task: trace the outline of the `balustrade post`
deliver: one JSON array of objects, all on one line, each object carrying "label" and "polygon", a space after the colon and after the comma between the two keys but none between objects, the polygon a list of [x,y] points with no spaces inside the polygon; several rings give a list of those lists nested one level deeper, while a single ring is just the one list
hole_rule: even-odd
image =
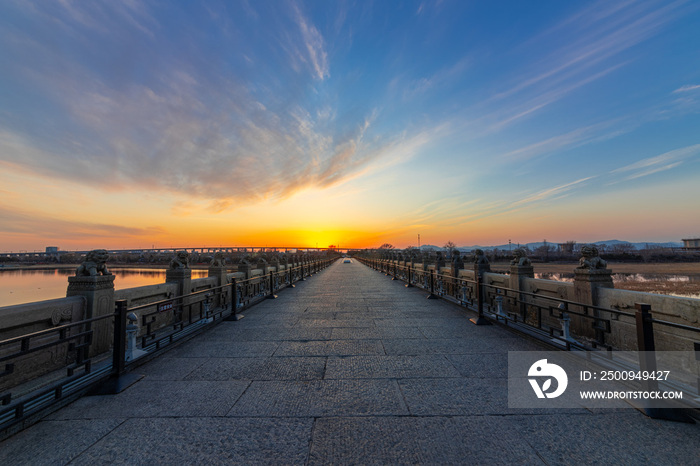
[{"label": "balustrade post", "polygon": [[291,288],[295,288],[294,280],[293,267],[291,268],[287,267],[286,272],[288,275],[288,280],[290,289]]},{"label": "balustrade post", "polygon": [[[637,335],[637,342],[639,354],[641,371],[656,371],[655,347],[653,330],[652,317],[650,312],[651,306],[647,304],[635,303],[636,312],[635,315]],[[642,380],[643,389],[648,390],[656,390],[658,387],[656,380]]]},{"label": "balustrade post", "polygon": [[438,299],[438,296],[435,295],[435,278],[436,272],[433,268],[433,270],[430,270],[430,295],[426,298],[429,299]]},{"label": "balustrade post", "polygon": [[407,266],[407,282],[405,286],[406,288],[410,288],[413,287],[412,282],[411,284],[412,279],[411,274],[412,267],[411,266]]},{"label": "balustrade post", "polygon": [[[657,371],[653,325],[650,305],[641,303],[635,303],[636,312],[635,315],[637,335],[637,342],[639,354],[640,371],[652,373]],[[670,420],[679,422],[694,423],[691,417],[684,413],[682,409],[666,408],[643,406],[642,411],[648,416],[652,418]],[[658,391],[658,381],[652,378],[646,379],[642,377],[641,384],[641,390],[651,392]]]},{"label": "balustrade post", "polygon": [[476,273],[476,284],[475,289],[477,301],[477,306],[478,316],[469,320],[476,325],[492,325],[484,316],[483,310],[484,304],[484,299],[483,276],[481,273]]},{"label": "balustrade post", "polygon": [[113,367],[112,365],[113,374],[118,377],[124,374],[126,349],[126,336],[127,304],[127,300],[117,300],[115,303],[116,312],[115,317],[113,341]]},{"label": "balustrade post", "polygon": [[147,352],[137,348],[137,343],[136,338],[139,328],[137,324],[138,318],[135,313],[130,313],[126,316],[130,323],[126,327],[127,343],[125,357],[125,361],[131,361],[147,354]]},{"label": "balustrade post", "polygon": [[124,390],[134,383],[143,378],[143,375],[132,373],[125,373],[126,352],[127,308],[127,300],[116,300],[114,316],[115,318],[113,329],[112,370],[110,379],[102,385],[88,392],[93,395],[117,394]]},{"label": "balustrade post", "polygon": [[267,295],[267,299],[276,299],[278,296],[274,294],[274,272],[270,272],[269,275],[269,282],[270,292],[268,296]]},{"label": "balustrade post", "polygon": [[231,285],[231,305],[232,307],[230,316],[224,320],[231,321],[237,321],[243,318],[244,316],[240,314],[236,314],[239,306],[240,300],[238,293],[237,282],[235,278],[232,278]]}]

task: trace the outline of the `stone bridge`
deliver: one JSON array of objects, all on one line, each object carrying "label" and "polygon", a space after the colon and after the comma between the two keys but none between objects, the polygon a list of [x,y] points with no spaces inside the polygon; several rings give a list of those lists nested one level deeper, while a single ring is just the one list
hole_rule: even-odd
[{"label": "stone bridge", "polygon": [[350,264],[339,261],[307,280],[247,310],[243,320],[223,322],[132,370],[143,378],[117,395],[85,396],[0,443],[0,464],[82,464],[109,463],[142,464],[258,463],[267,464],[438,464],[573,464],[614,463],[700,464],[698,444],[700,425],[650,419],[633,408],[545,410],[508,408],[507,386],[508,352],[552,349],[496,325],[478,326],[468,321],[475,314],[444,300],[426,300],[424,290],[409,289],[354,260]]}]

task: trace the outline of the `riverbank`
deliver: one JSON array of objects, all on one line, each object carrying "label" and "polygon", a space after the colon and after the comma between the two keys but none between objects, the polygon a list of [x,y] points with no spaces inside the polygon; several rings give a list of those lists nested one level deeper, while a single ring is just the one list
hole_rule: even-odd
[{"label": "riverbank", "polygon": [[[700,263],[640,263],[608,262],[608,268],[612,271],[615,288],[627,290],[688,297],[700,298]],[[575,262],[569,263],[533,263],[534,273],[539,277],[565,281],[573,278],[575,269],[579,264]]]}]

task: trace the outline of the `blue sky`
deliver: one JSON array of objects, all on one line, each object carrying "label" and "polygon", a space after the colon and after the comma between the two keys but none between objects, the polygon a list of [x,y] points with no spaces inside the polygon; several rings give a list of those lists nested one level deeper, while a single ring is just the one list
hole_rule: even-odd
[{"label": "blue sky", "polygon": [[64,247],[170,245],[338,243],[365,247],[389,241],[398,246],[415,245],[417,233],[432,244],[502,244],[506,242],[625,239],[637,241],[669,241],[700,234],[700,27],[700,2],[640,1],[558,2],[380,1],[82,2],[66,1],[5,1],[0,6],[0,168],[1,250],[41,249],[49,243]]}]

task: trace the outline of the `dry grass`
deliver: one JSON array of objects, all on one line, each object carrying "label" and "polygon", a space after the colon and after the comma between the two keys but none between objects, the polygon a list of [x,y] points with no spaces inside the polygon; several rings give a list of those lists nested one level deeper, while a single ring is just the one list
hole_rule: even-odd
[{"label": "dry grass", "polygon": [[[614,273],[615,288],[635,291],[686,296],[700,297],[700,263],[620,263],[610,262],[607,267]],[[565,274],[573,278],[573,273],[579,263],[533,263],[535,273]],[[508,270],[508,264],[494,264],[493,270]]]},{"label": "dry grass", "polygon": [[[684,275],[688,276],[693,275],[700,276],[700,263],[623,263],[609,262],[608,267],[613,273],[630,274],[661,275]],[[572,273],[579,263],[534,263],[533,266],[536,273]]]}]

